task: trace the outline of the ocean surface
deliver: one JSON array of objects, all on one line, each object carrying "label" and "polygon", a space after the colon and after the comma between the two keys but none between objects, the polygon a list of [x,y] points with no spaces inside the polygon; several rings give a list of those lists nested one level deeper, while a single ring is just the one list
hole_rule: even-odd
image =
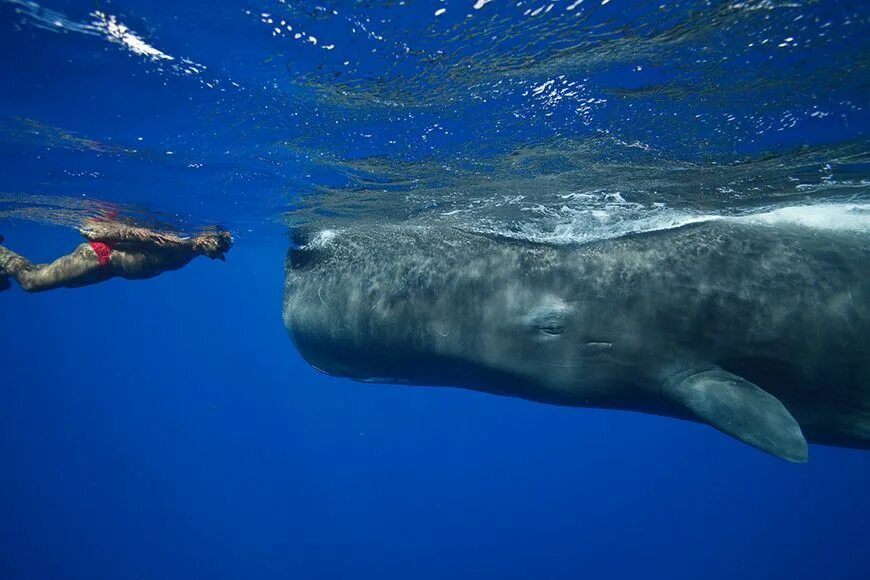
[{"label": "ocean surface", "polygon": [[808,465],[789,465],[698,424],[632,413],[554,407],[460,390],[355,383],[322,375],[299,358],[281,322],[283,267],[291,228],[393,223],[447,225],[542,243],[575,244],[730,215],[870,231],[870,5],[864,0],[631,1],[627,0],[271,1],[0,0],[0,230],[6,245],[36,262],[49,262],[82,242],[76,228],[85,218],[117,216],[185,234],[221,224],[237,239],[225,263],[199,258],[181,270],[138,283],[117,279],[86,288],[28,295],[15,286],[0,297],[0,579],[372,579],[778,578],[863,579],[870,575],[870,452],[812,445]]}]

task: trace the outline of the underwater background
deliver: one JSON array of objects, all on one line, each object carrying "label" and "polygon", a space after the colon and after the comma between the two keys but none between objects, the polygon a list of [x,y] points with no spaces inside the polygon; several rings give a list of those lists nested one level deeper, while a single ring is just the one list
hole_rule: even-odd
[{"label": "underwater background", "polygon": [[267,1],[0,1],[0,232],[9,246],[35,262],[50,261],[82,241],[74,228],[89,216],[119,216],[184,232],[222,224],[237,238],[226,263],[197,260],[181,270],[138,283],[115,279],[92,287],[27,295],[16,286],[0,295],[0,578],[456,578],[866,578],[870,569],[870,452],[812,445],[807,465],[786,464],[700,425],[632,413],[554,407],[460,390],[360,384],[319,374],[299,357],[281,324],[281,302],[288,227],[392,222],[448,225],[546,243],[574,243],[679,225],[710,216],[762,213],[798,206],[797,219],[870,231],[870,5],[863,1],[640,2],[635,0]]}]

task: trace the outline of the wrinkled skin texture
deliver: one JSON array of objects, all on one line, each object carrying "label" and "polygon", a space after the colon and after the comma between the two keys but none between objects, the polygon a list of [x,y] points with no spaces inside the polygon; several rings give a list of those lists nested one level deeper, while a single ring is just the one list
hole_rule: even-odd
[{"label": "wrinkled skin texture", "polygon": [[284,308],[284,322],[302,355],[321,371],[358,380],[461,387],[555,404],[633,410],[705,422],[764,451],[792,461],[806,461],[806,441],[865,448],[870,447],[870,242],[866,234],[815,230],[799,226],[763,226],[723,220],[576,246],[549,246],[476,235],[449,228],[382,227],[326,231],[302,237],[288,255]]}]

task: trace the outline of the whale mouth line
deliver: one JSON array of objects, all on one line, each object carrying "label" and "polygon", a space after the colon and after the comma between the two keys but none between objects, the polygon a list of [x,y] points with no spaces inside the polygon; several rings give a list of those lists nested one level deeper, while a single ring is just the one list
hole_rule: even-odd
[{"label": "whale mouth line", "polygon": [[556,362],[544,361],[544,365],[548,366],[560,368],[574,368],[579,366],[582,364],[579,362]]}]

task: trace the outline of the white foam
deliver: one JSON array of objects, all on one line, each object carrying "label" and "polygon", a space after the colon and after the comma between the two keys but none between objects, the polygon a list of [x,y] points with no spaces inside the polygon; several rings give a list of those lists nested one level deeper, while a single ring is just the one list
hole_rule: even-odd
[{"label": "white foam", "polygon": [[753,223],[772,225],[789,224],[827,230],[842,230],[870,232],[870,204],[815,204],[799,206],[783,207],[761,213],[752,214],[730,219]]},{"label": "white foam", "polygon": [[320,247],[324,246],[328,244],[335,239],[338,234],[337,230],[329,229],[325,229],[318,232],[313,238],[310,242],[309,245],[313,247]]},{"label": "white foam", "polygon": [[561,245],[566,244],[583,243],[641,233],[677,229],[693,224],[714,221],[730,221],[774,226],[781,225],[797,225],[813,229],[870,232],[870,204],[819,204],[785,207],[736,216],[727,216],[658,207],[654,209],[636,206],[634,211],[615,203],[608,208],[593,208],[573,209],[565,206],[558,210],[541,206],[524,208],[536,216],[532,219],[517,224],[513,231],[504,231],[502,227],[489,225],[478,226],[473,229],[536,242]]}]

